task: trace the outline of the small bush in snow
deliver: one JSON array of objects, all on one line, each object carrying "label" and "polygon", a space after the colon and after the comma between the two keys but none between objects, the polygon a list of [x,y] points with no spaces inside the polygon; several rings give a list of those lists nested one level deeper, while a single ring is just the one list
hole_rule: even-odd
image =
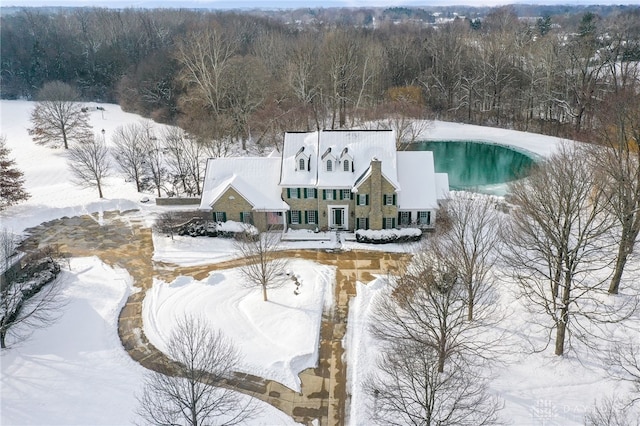
[{"label": "small bush in snow", "polygon": [[220,222],[213,222],[209,220],[191,220],[189,222],[179,226],[175,229],[176,235],[185,236],[197,237],[201,236],[229,238],[235,238],[239,235],[244,235],[255,236],[259,234],[258,230],[252,225],[234,221]]},{"label": "small bush in snow", "polygon": [[414,242],[420,240],[423,232],[417,228],[405,228],[403,229],[375,230],[356,230],[356,240],[361,243],[381,244],[394,243]]}]

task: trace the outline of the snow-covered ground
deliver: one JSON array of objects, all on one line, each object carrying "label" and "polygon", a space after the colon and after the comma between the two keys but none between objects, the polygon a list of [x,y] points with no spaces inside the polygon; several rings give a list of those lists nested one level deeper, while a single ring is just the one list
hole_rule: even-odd
[{"label": "snow-covered ground", "polygon": [[143,306],[144,330],[151,343],[163,351],[176,321],[188,314],[204,318],[213,328],[222,330],[238,349],[244,358],[239,370],[279,382],[295,390],[300,390],[299,371],[317,366],[319,333],[323,307],[331,308],[335,273],[334,268],[303,260],[291,260],[287,265],[287,269],[300,283],[298,294],[294,294],[296,286],[293,280],[286,276],[281,287],[268,290],[268,302],[263,301],[261,287],[253,285],[246,286],[240,271],[236,269],[212,272],[207,279],[197,281],[190,277],[180,277],[170,283],[157,280],[146,295]]},{"label": "snow-covered ground", "polygon": [[[141,424],[136,414],[136,394],[141,393],[145,369],[131,359],[121,346],[117,331],[117,320],[120,310],[133,288],[130,275],[124,270],[111,268],[94,257],[72,259],[68,268],[63,269],[58,279],[62,288],[61,299],[63,306],[60,318],[51,326],[36,330],[28,340],[1,353],[1,373],[0,424],[7,425],[29,424],[34,425],[112,425]],[[259,413],[249,424],[256,425],[287,425],[294,424],[288,416],[267,404],[257,401]]]},{"label": "snow-covered ground", "polygon": [[[1,424],[130,424],[136,420],[134,395],[139,391],[144,370],[127,356],[121,346],[116,333],[117,313],[131,288],[130,277],[124,271],[111,269],[95,258],[71,260],[71,268],[61,275],[67,305],[60,319],[52,326],[35,332],[28,341],[1,353]],[[202,281],[181,277],[172,283],[156,281],[145,302],[146,330],[153,342],[160,347],[175,317],[186,311],[200,310],[228,335],[234,337],[244,353],[246,369],[255,374],[273,378],[296,388],[295,372],[310,365],[315,354],[320,311],[330,298],[333,275],[328,268],[309,262],[296,262],[290,269],[302,278],[301,294],[295,297],[291,286],[269,292],[271,302],[263,303],[259,289],[247,290],[237,286],[237,271],[230,270],[213,273]],[[104,200],[99,200],[95,190],[79,188],[71,184],[64,151],[35,145],[27,134],[28,120],[33,104],[25,101],[0,101],[1,130],[18,168],[25,173],[26,186],[32,197],[26,202],[0,213],[1,226],[20,234],[27,228],[58,217],[114,210],[139,209],[138,217],[151,225],[157,212],[166,209],[140,201],[145,194],[136,193],[134,185],[117,174],[108,180]],[[502,418],[513,425],[581,425],[583,413],[600,397],[625,388],[608,379],[597,356],[586,351],[560,358],[547,353],[529,354],[516,352],[499,357],[505,363],[496,369],[491,389],[502,397],[505,403]],[[198,265],[235,258],[231,240],[181,237],[154,236],[154,260],[187,265]],[[436,122],[426,135],[427,139],[470,139],[513,145],[540,155],[547,155],[560,143],[559,139],[513,131],[450,123]],[[358,296],[352,303],[347,341],[350,386],[358,382],[372,364],[372,343],[366,333],[368,303],[382,283],[358,283]],[[140,120],[139,116],[122,112],[118,105],[104,105],[106,112],[91,111],[93,127],[99,131],[104,128],[107,142],[116,126]],[[520,304],[505,293],[500,303],[514,313],[502,326],[526,336],[530,331],[529,318]],[[368,424],[366,396],[353,386],[350,425]],[[265,410],[255,424],[290,424],[291,420],[275,409],[265,405]],[[333,248],[337,242],[327,238],[311,242],[285,241],[282,248]],[[370,246],[366,249],[397,251],[408,250],[406,245]],[[271,345],[274,349],[262,353],[264,359],[256,359],[259,345]],[[364,247],[354,241],[343,241],[342,248],[347,250]],[[522,344],[517,335],[510,337],[514,345]],[[225,313],[226,319],[214,314],[215,310]],[[287,326],[287,333],[277,332]]]},{"label": "snow-covered ground", "polygon": [[427,129],[424,133],[424,140],[443,140],[448,141],[452,140],[479,141],[504,145],[517,148],[534,154],[541,157],[545,157],[554,152],[557,147],[564,140],[560,138],[537,134],[491,127],[485,127],[460,123],[455,123],[438,121],[434,121],[432,126]]},{"label": "snow-covered ground", "polygon": [[70,268],[62,271],[58,278],[62,287],[62,299],[66,304],[59,319],[49,327],[36,330],[29,340],[8,350],[3,350],[1,356],[1,412],[0,423],[9,425],[16,424],[49,424],[53,425],[84,424],[129,424],[133,422],[136,402],[134,394],[139,391],[144,372],[143,368],[128,356],[120,344],[117,332],[117,318],[120,310],[131,290],[131,278],[125,270],[113,270],[94,257],[90,258],[71,259]]},{"label": "snow-covered ground", "polygon": [[[527,339],[535,339],[538,344],[544,340],[539,328],[535,329],[535,322],[525,308],[503,284],[498,284],[501,295],[498,312],[508,312],[507,316],[497,325],[496,330],[505,333],[500,344],[504,347],[494,359],[495,365],[483,375],[491,378],[489,385],[490,391],[502,399],[504,407],[498,414],[505,423],[521,426],[576,426],[584,424],[584,418],[603,397],[619,396],[624,398],[630,390],[629,385],[612,379],[607,372],[605,363],[598,356],[597,352],[590,351],[574,340],[574,347],[563,357],[553,356],[553,344],[541,353],[533,353]],[[348,385],[352,396],[349,417],[351,426],[372,423],[374,397],[363,390],[363,381],[374,372],[377,357],[376,340],[367,329],[376,319],[370,303],[384,291],[386,280],[382,277],[368,284],[358,283],[356,297],[351,301],[345,342],[349,368]],[[640,313],[626,323],[638,327],[640,320]],[[637,328],[631,334],[638,340]],[[603,337],[612,337],[605,330]],[[640,273],[635,271],[636,279],[640,279]],[[602,338],[601,342],[606,348],[606,341]]]}]

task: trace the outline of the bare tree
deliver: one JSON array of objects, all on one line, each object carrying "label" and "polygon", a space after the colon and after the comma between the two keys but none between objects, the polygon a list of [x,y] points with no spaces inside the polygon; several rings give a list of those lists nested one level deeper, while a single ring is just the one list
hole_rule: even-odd
[{"label": "bare tree", "polygon": [[234,38],[217,25],[212,25],[203,30],[196,31],[177,43],[176,59],[182,67],[177,80],[187,89],[187,97],[196,99],[201,102],[216,115],[221,111],[221,103],[224,96],[223,75],[229,64],[229,59],[235,54],[237,42]]},{"label": "bare tree", "polygon": [[[584,422],[585,426],[640,426],[640,413],[631,413],[632,409],[630,406],[615,398],[609,398],[607,397],[594,406],[592,410],[585,415]],[[630,419],[635,417],[635,420]]]},{"label": "bare tree", "polygon": [[245,264],[239,268],[248,285],[256,285],[261,287],[264,301],[268,301],[267,292],[268,289],[278,287],[284,284],[286,277],[285,272],[287,261],[278,255],[278,249],[280,241],[280,237],[278,233],[274,232],[266,232],[256,235],[247,232],[238,236],[235,246],[242,258],[245,258]]},{"label": "bare tree", "polygon": [[31,115],[32,127],[28,130],[36,143],[44,145],[52,144],[61,141],[65,149],[69,148],[69,141],[80,141],[92,136],[92,132],[87,112],[78,101],[79,96],[77,91],[66,83],[56,81],[45,84],[37,95],[38,101]]},{"label": "bare tree", "polygon": [[596,116],[599,121],[601,131],[597,136],[598,146],[592,148],[590,162],[601,178],[599,185],[603,187],[607,207],[619,225],[616,261],[608,292],[617,295],[627,261],[634,249],[640,230],[640,101],[637,94],[640,83],[640,70],[623,63],[612,66],[610,79],[614,90],[604,101],[604,107],[598,110]]},{"label": "bare tree", "polygon": [[144,122],[143,126],[145,130],[144,150],[146,155],[145,168],[151,177],[152,183],[157,192],[159,198],[163,195],[161,192],[167,173],[165,162],[163,142],[154,135],[150,122]]},{"label": "bare tree", "polygon": [[633,337],[629,338],[624,342],[617,342],[612,345],[607,354],[605,361],[608,367],[609,374],[617,380],[629,383],[634,387],[628,405],[636,404],[640,402],[640,345],[632,340],[635,336],[636,330],[631,331]]},{"label": "bare tree", "polygon": [[415,342],[395,342],[388,346],[384,353],[378,359],[376,372],[364,386],[373,395],[374,405],[371,409],[374,423],[389,425],[456,425],[499,425],[498,412],[502,407],[502,402],[488,392],[486,380],[473,373],[472,369],[464,363],[450,365],[443,371],[438,370],[438,355],[430,348]]},{"label": "bare tree", "polygon": [[138,413],[146,423],[157,425],[169,425],[184,424],[192,426],[217,424],[234,425],[246,421],[255,412],[255,408],[249,397],[246,403],[238,393],[226,387],[226,383],[240,362],[239,354],[230,341],[219,331],[212,330],[202,319],[187,316],[177,321],[167,345],[167,354],[175,364],[167,365],[158,372],[150,372],[146,377],[143,393],[137,397],[139,405]]},{"label": "bare tree", "polygon": [[6,146],[6,139],[4,135],[0,135],[0,211],[7,207],[28,199],[30,196],[24,188],[24,181],[23,174],[19,169],[15,168],[15,161],[9,158],[10,151]]},{"label": "bare tree", "polygon": [[594,185],[594,175],[588,167],[584,151],[575,144],[565,144],[542,164],[534,169],[528,179],[514,182],[510,188],[512,201],[516,206],[510,219],[503,227],[505,242],[504,258],[511,269],[512,278],[519,284],[522,296],[529,308],[536,312],[548,315],[552,321],[547,326],[550,341],[555,330],[555,355],[564,355],[565,344],[571,332],[586,343],[590,334],[588,328],[599,321],[612,321],[625,315],[625,310],[620,306],[608,309],[606,304],[596,302],[595,296],[601,292],[603,282],[608,278],[598,274],[608,262],[604,254],[612,248],[606,237],[612,223],[606,211],[601,189]]},{"label": "bare tree", "polygon": [[492,279],[491,270],[494,266],[501,238],[497,231],[500,219],[495,200],[487,196],[479,196],[467,197],[460,194],[444,202],[444,209],[450,221],[450,228],[439,236],[433,248],[452,255],[442,257],[457,261],[457,268],[462,283],[466,290],[467,320],[471,322],[474,318],[474,307],[479,303],[486,303],[491,296]]},{"label": "bare tree", "polygon": [[162,135],[164,151],[166,154],[167,164],[173,178],[174,186],[181,189],[179,192],[189,195],[200,195],[203,170],[203,165],[205,148],[198,140],[176,127],[169,127],[164,130]]},{"label": "bare tree", "polygon": [[[7,338],[11,337],[12,342],[24,340],[34,328],[49,324],[56,319],[56,314],[63,306],[59,298],[59,287],[55,279],[60,270],[58,263],[53,260],[51,249],[43,249],[19,259],[16,253],[16,241],[14,235],[3,228],[0,234],[0,254],[2,258],[1,270],[4,275],[4,279],[0,286],[0,348],[7,348]],[[11,272],[15,262],[20,261],[27,265],[20,273]]]},{"label": "bare tree", "polygon": [[102,189],[105,178],[109,176],[111,171],[111,167],[109,151],[104,141],[104,135],[96,135],[91,139],[85,140],[75,146],[69,150],[69,166],[74,177],[75,183],[82,187],[96,187],[99,193],[99,197],[103,199],[103,193]]},{"label": "bare tree", "polygon": [[417,141],[420,136],[432,126],[432,122],[426,119],[422,102],[422,98],[419,86],[409,86],[411,87],[395,88],[389,89],[388,96],[392,99],[382,104],[373,111],[373,116],[366,117],[372,125],[380,129],[391,129],[395,131],[397,149],[406,149],[408,145]]},{"label": "bare tree", "polygon": [[114,145],[114,159],[127,178],[135,182],[137,191],[141,192],[141,183],[145,173],[145,165],[147,156],[145,151],[146,147],[145,140],[145,131],[144,126],[138,123],[132,123],[130,124],[117,127],[112,138]]},{"label": "bare tree", "polygon": [[374,311],[378,320],[372,327],[372,331],[375,336],[385,342],[416,342],[432,351],[437,361],[437,371],[441,373],[445,371],[446,361],[453,358],[464,359],[475,358],[479,360],[487,358],[489,344],[485,341],[480,342],[479,336],[484,330],[483,320],[489,319],[490,309],[483,310],[478,307],[475,314],[475,321],[467,321],[467,295],[458,266],[461,262],[454,257],[457,253],[435,250],[439,242],[435,241],[415,255],[403,275],[396,279],[389,296],[379,298],[374,305]]},{"label": "bare tree", "polygon": [[167,211],[160,214],[157,220],[154,225],[154,228],[159,232],[163,233],[168,236],[170,236],[173,241],[176,228],[180,223],[178,214],[174,211]]}]

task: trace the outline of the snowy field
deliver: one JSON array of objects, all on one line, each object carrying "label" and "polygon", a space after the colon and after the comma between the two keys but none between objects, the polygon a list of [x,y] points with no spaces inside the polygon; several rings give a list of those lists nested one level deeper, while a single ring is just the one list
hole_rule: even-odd
[{"label": "snowy field", "polygon": [[[58,321],[48,328],[35,331],[29,340],[1,353],[1,424],[131,424],[136,420],[134,395],[139,391],[144,370],[130,359],[121,347],[116,332],[117,313],[132,288],[129,275],[124,271],[111,269],[95,258],[74,259],[61,275],[67,305]],[[291,270],[302,278],[301,295],[293,296],[292,286],[270,292],[270,303],[262,303],[260,290],[238,288],[236,270],[220,271],[201,281],[181,277],[171,284],[157,280],[145,299],[145,329],[154,343],[161,347],[174,318],[182,312],[223,310],[229,318],[209,317],[212,322],[230,336],[238,336],[236,343],[243,348],[244,367],[251,373],[273,378],[295,388],[297,383],[295,373],[313,364],[321,309],[331,298],[333,270],[309,262],[292,264]],[[0,213],[1,226],[20,234],[27,228],[55,218],[115,210],[139,209],[137,215],[146,224],[151,225],[157,213],[167,209],[139,201],[150,194],[140,194],[117,173],[106,182],[105,199],[99,201],[96,190],[79,188],[71,184],[64,151],[35,145],[27,134],[28,120],[33,104],[25,101],[0,101],[1,130],[18,168],[24,172],[30,200]],[[626,392],[625,387],[608,379],[598,356],[577,346],[575,352],[563,358],[551,356],[551,349],[537,354],[515,351],[500,357],[490,388],[504,400],[503,420],[512,425],[578,425],[594,401],[615,391]],[[358,283],[358,297],[353,300],[346,343],[352,396],[349,425],[369,424],[368,401],[356,385],[372,365],[373,344],[366,332],[369,302],[381,288],[382,282]],[[545,156],[557,146],[559,139],[512,131],[459,124],[436,122],[426,135],[427,139],[472,139],[512,145]],[[154,260],[186,265],[198,265],[230,259],[235,256],[230,240],[178,237],[174,240],[154,235]],[[530,318],[518,301],[505,290],[499,303],[513,314],[500,327],[516,331],[507,338],[513,347],[524,347],[524,338],[532,333]],[[141,120],[139,116],[122,112],[119,106],[106,104],[104,114],[92,109],[91,118],[95,130],[105,129],[107,142],[117,126]],[[291,424],[291,420],[266,404],[263,413],[253,424]],[[333,247],[336,241],[323,240],[310,242],[285,241],[282,248]],[[403,251],[407,245],[365,246],[369,249]],[[279,345],[259,360],[257,346]],[[364,247],[352,241],[345,241],[342,248],[355,249]],[[640,273],[628,279],[640,281]]]}]

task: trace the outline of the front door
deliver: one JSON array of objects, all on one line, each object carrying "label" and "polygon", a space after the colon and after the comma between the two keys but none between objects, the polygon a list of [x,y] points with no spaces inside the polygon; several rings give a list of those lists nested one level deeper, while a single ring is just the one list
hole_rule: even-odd
[{"label": "front door", "polygon": [[331,216],[332,220],[331,227],[334,228],[344,228],[345,226],[345,208],[341,207],[336,207],[338,208],[332,208],[331,211]]}]

